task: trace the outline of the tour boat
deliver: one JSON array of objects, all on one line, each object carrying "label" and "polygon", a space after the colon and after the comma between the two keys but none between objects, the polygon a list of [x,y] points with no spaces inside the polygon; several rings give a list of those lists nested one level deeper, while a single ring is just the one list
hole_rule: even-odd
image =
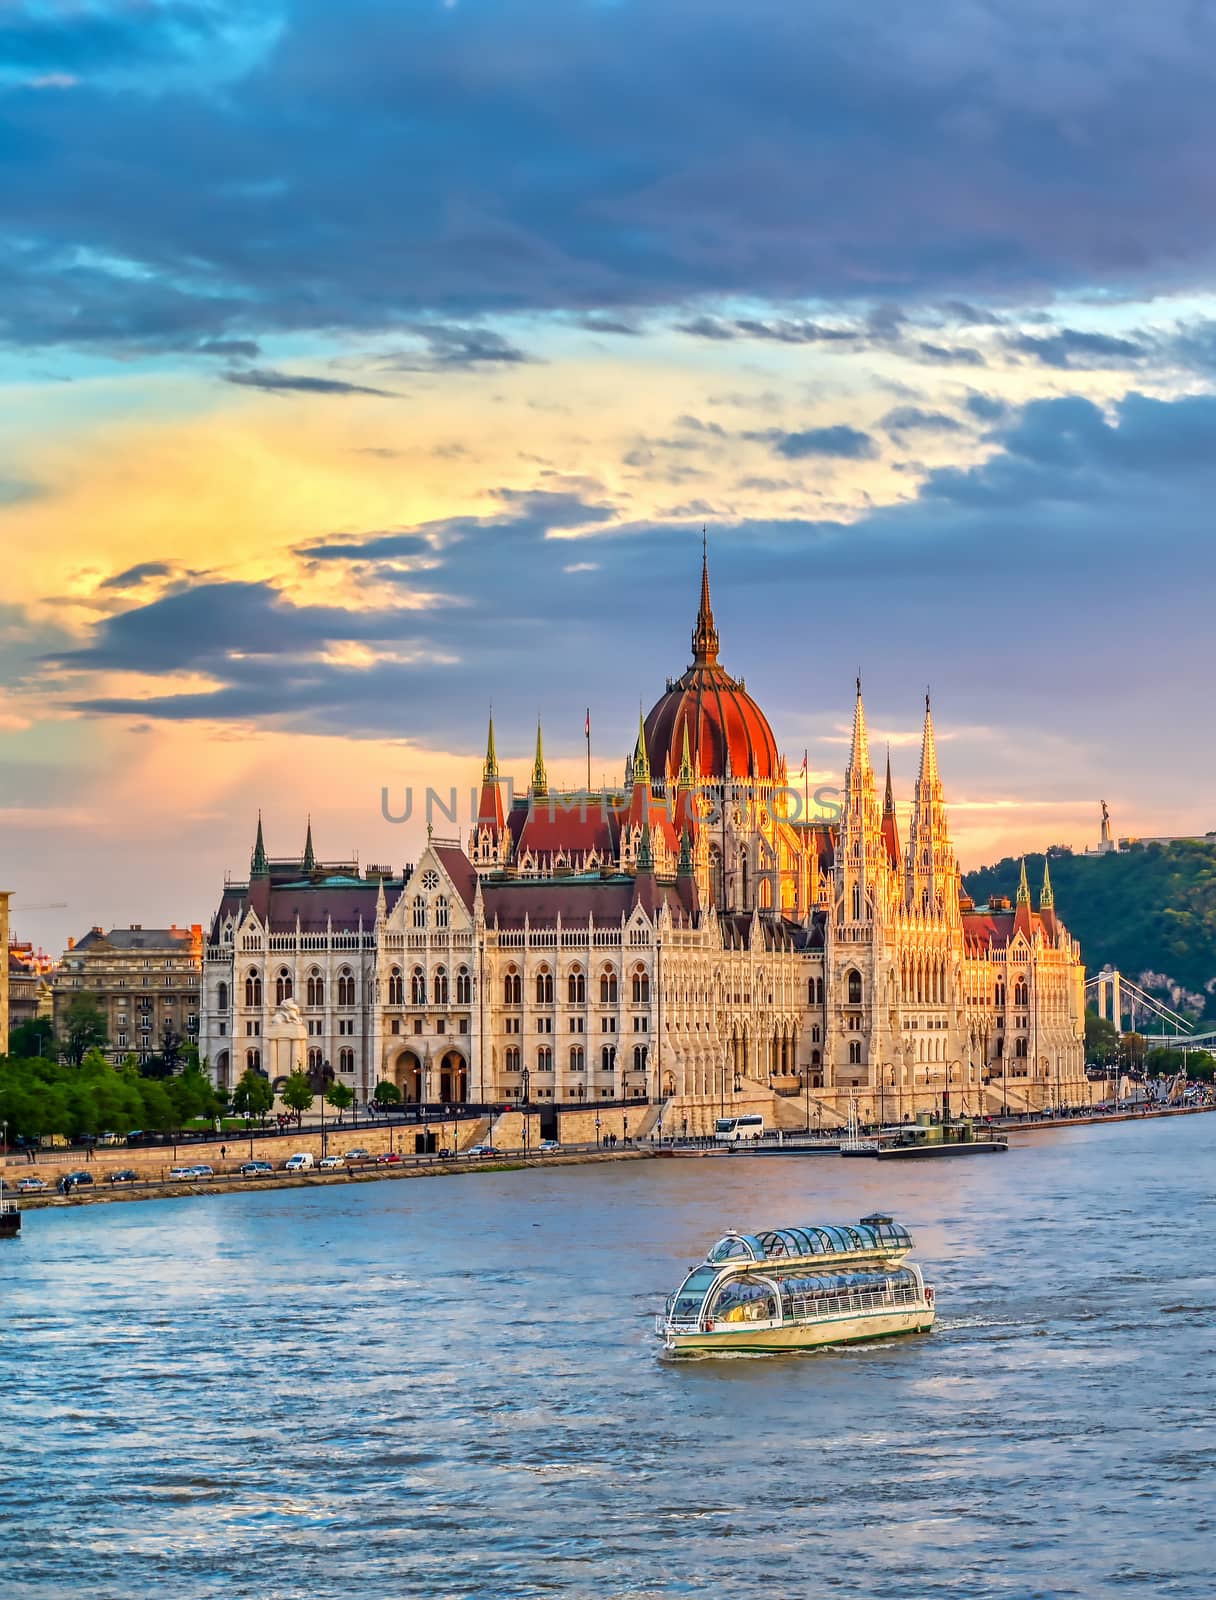
[{"label": "tour boat", "polygon": [[752,1236],[731,1231],[711,1248],[703,1264],[692,1268],[655,1323],[666,1352],[673,1355],[731,1352],[785,1352],[875,1340],[930,1330],[935,1317],[933,1288],[925,1285],[920,1268],[903,1262],[913,1243],[907,1230],[887,1216],[874,1214],[855,1225],[778,1228]]},{"label": "tour boat", "polygon": [[922,1115],[917,1121],[902,1128],[894,1140],[882,1143],[875,1152],[879,1160],[938,1158],[1008,1152],[1008,1138],[986,1126],[965,1118],[957,1119],[946,1114],[941,1121],[932,1122]]}]

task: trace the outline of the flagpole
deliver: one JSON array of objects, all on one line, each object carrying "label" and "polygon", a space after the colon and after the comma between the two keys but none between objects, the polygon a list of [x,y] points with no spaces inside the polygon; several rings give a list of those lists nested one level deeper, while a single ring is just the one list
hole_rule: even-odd
[{"label": "flagpole", "polygon": [[587,708],[586,714],[585,729],[587,750],[586,754],[587,760],[587,781],[586,785],[588,796],[591,791],[591,729],[589,708]]},{"label": "flagpole", "polygon": [[804,778],[804,822],[809,823],[809,747],[804,750],[803,774]]}]

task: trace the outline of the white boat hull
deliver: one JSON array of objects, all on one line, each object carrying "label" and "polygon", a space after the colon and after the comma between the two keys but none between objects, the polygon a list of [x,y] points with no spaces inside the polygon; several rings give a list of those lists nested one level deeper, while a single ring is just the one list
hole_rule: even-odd
[{"label": "white boat hull", "polygon": [[851,1312],[802,1324],[724,1323],[711,1329],[678,1331],[667,1325],[660,1328],[666,1352],[673,1355],[691,1354],[789,1352],[874,1341],[930,1331],[935,1319],[935,1307],[925,1303],[865,1312]]}]

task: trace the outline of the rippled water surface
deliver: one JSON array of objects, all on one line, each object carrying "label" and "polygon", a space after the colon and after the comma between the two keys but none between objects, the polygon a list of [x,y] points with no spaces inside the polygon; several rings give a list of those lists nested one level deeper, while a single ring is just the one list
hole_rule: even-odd
[{"label": "rippled water surface", "polygon": [[[846,1595],[863,1597],[1204,1596],[1214,1593],[1211,1496],[1216,1480],[1215,1116],[1028,1136],[1011,1155],[938,1165],[736,1158],[615,1164],[28,1213],[21,1241],[0,1244],[3,1321],[0,1575],[6,1596],[196,1597]],[[941,1311],[934,1335],[846,1352],[679,1363],[658,1361],[651,1318],[683,1271],[725,1227],[853,1219],[880,1206],[910,1223]]]}]

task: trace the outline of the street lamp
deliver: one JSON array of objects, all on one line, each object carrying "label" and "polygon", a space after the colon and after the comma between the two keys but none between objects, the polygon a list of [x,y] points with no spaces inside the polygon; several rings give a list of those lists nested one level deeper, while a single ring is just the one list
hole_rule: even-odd
[{"label": "street lamp", "polygon": [[530,1096],[530,1068],[524,1067],[522,1073],[523,1119],[523,1150],[525,1159],[527,1159],[529,1146],[529,1120],[528,1107]]},{"label": "street lamp", "polygon": [[321,1154],[323,1160],[327,1153],[327,1136],[325,1120],[325,1113],[327,1086],[327,1080],[331,1069],[329,1059],[323,1059],[321,1069]]},{"label": "street lamp", "polygon": [[622,1144],[628,1144],[628,1115],[627,1112],[623,1114],[622,1123]]},{"label": "street lamp", "polygon": [[601,1145],[601,1119],[597,1110],[594,1123],[596,1134],[596,1143],[598,1149]]}]

